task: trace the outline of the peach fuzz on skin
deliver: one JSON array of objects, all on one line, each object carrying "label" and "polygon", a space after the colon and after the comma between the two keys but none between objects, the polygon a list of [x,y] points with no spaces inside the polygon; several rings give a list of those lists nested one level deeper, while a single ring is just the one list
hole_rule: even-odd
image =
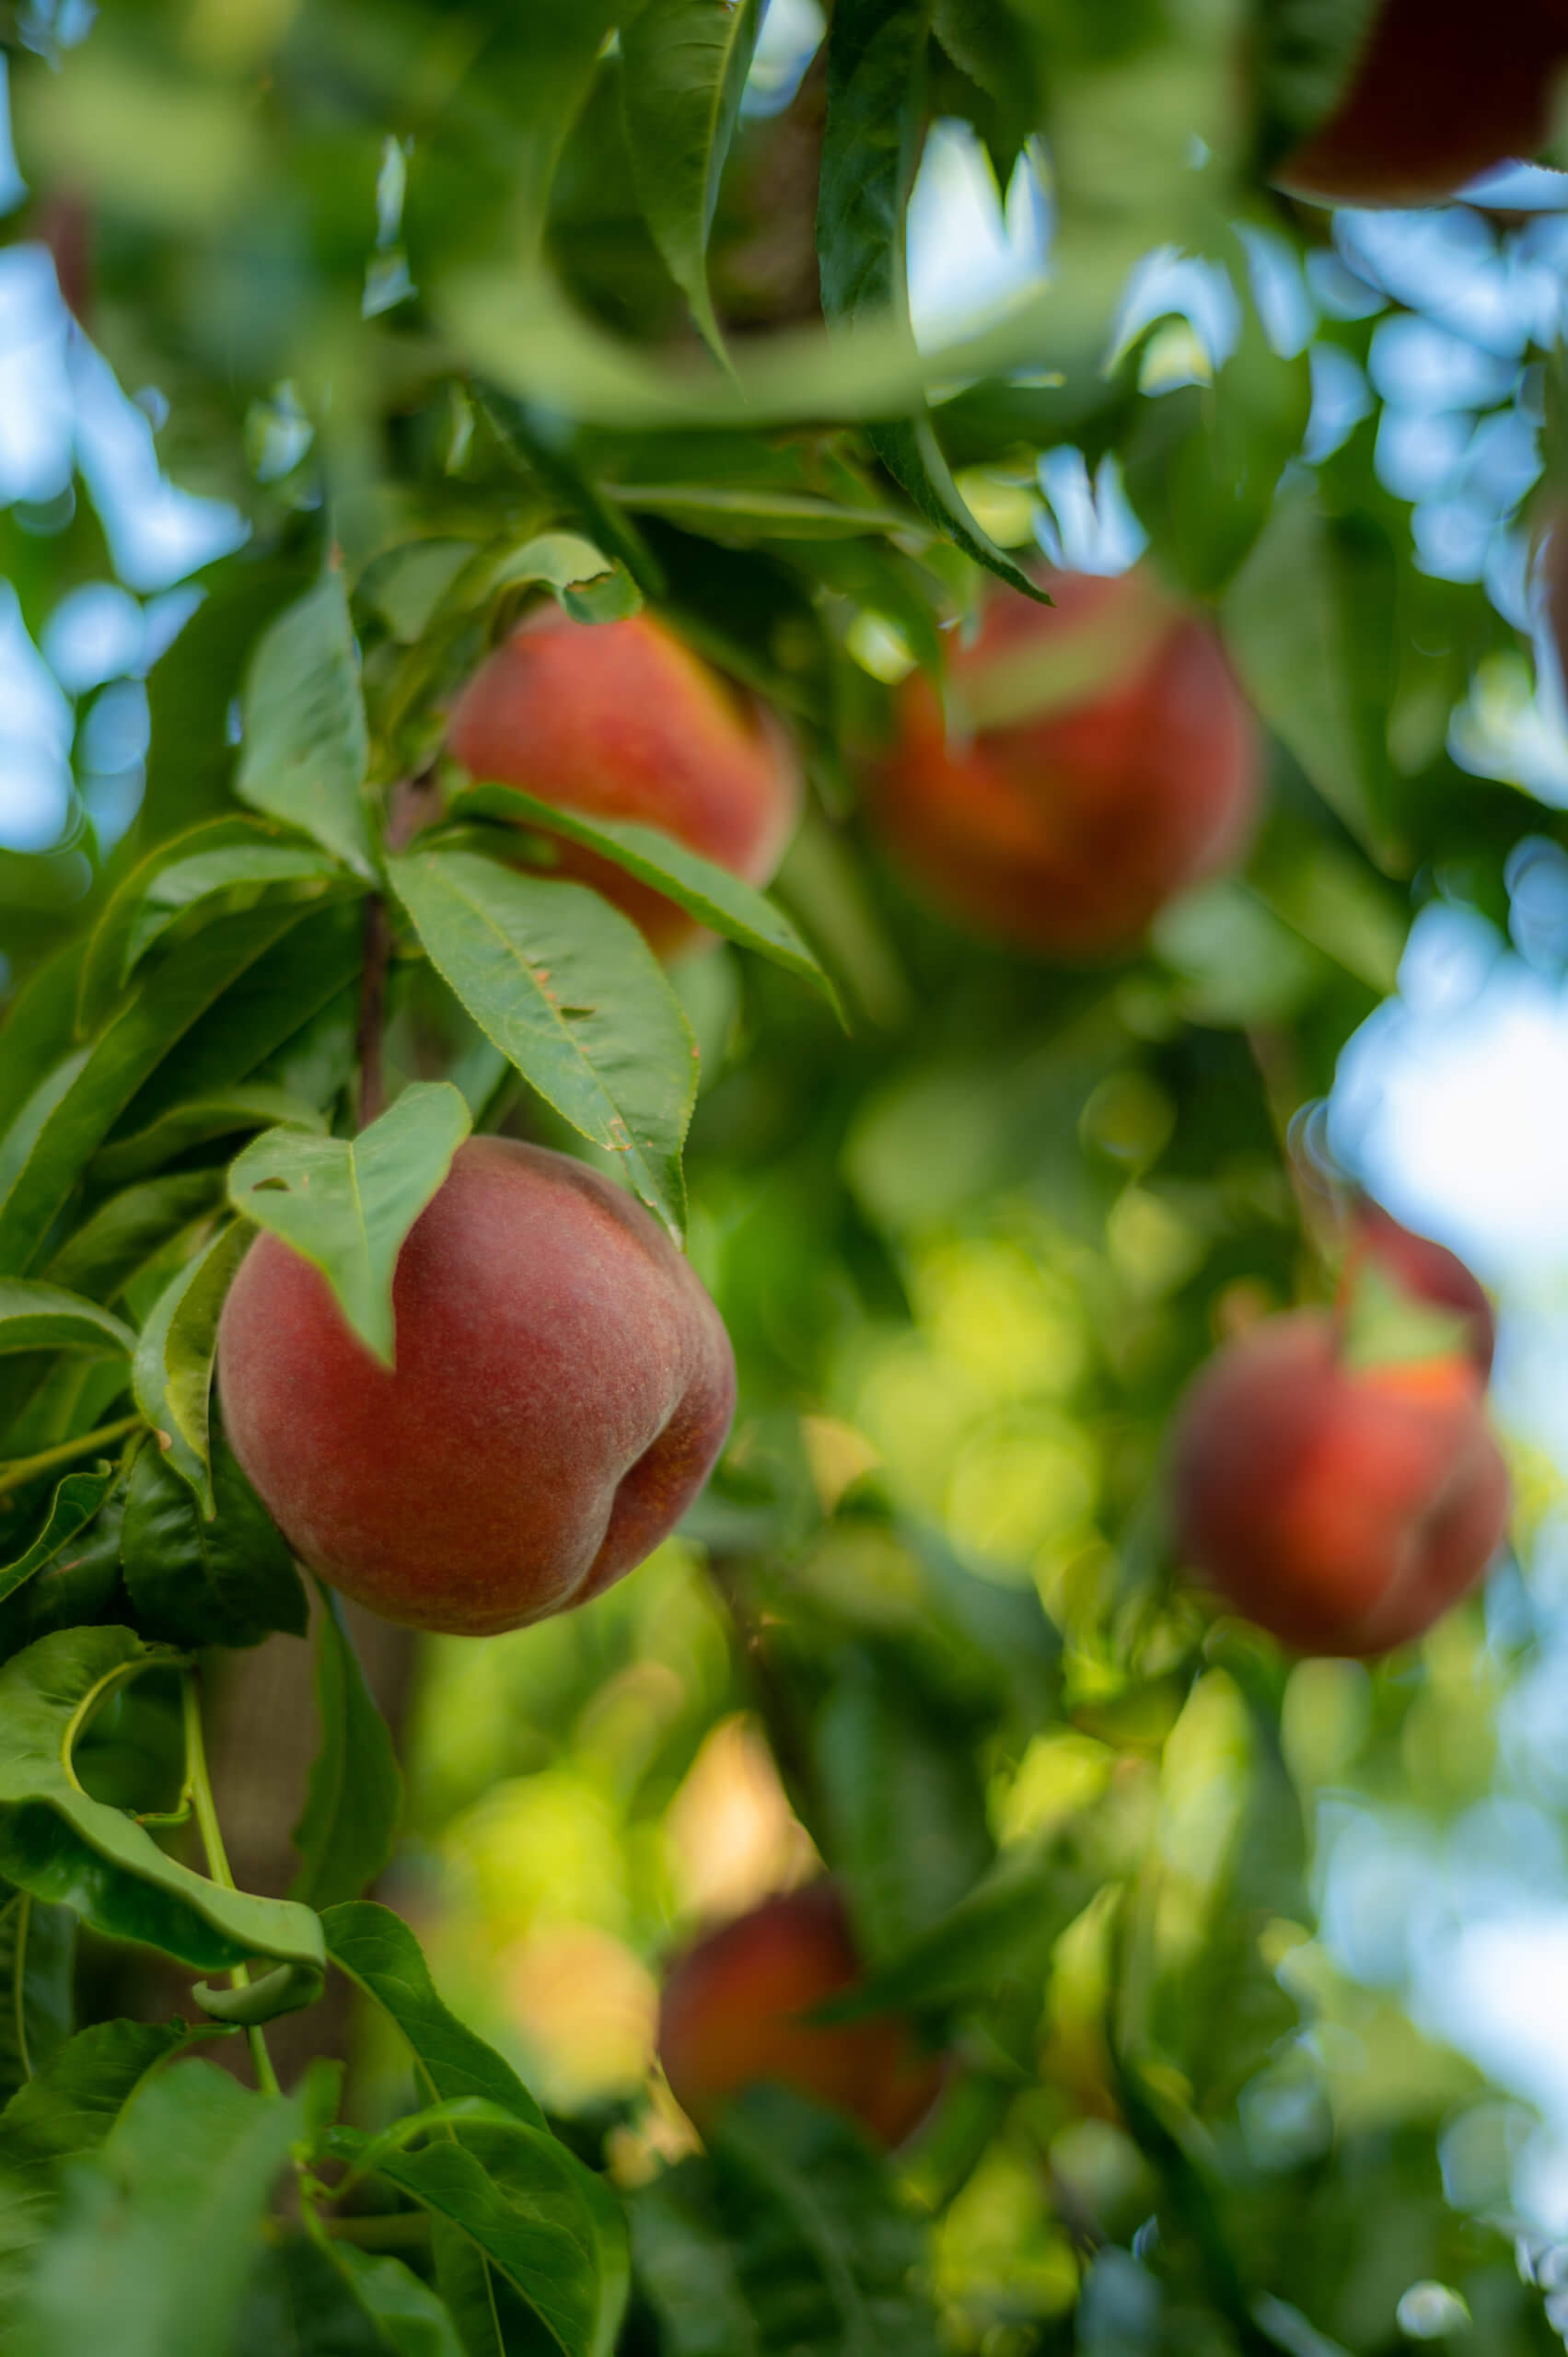
[{"label": "peach fuzz on skin", "polygon": [[479,1136],[459,1147],[447,1178],[405,1239],[395,1274],[396,1370],[382,1367],[350,1329],[319,1271],[273,1237],[259,1236],[236,1275],[219,1323],[217,1371],[226,1430],[242,1466],[299,1559],[343,1592],[391,1620],[454,1634],[483,1634],[517,1627],[595,1596],[653,1551],[698,1493],[722,1446],[734,1408],[734,1362],[721,1318],[691,1267],[653,1218],[610,1179],[564,1155],[510,1140]]},{"label": "peach fuzz on skin", "polygon": [[[657,828],[754,887],[770,882],[799,816],[801,782],[794,749],[782,726],[760,702],[731,687],[660,621],[645,613],[608,624],[579,624],[553,609],[531,614],[480,667],[453,704],[447,747],[476,782],[511,784],[589,819],[627,819]],[[582,846],[560,839],[559,873],[593,885],[636,922],[661,958],[679,958],[710,939],[694,920],[665,897]]]}]

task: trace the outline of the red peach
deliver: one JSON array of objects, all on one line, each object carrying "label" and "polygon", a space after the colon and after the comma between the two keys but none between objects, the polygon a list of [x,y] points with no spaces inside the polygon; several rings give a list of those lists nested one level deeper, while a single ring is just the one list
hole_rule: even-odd
[{"label": "red peach", "polygon": [[976,930],[1028,950],[1072,958],[1098,957],[1132,944],[1167,899],[1238,858],[1254,820],[1260,788],[1260,747],[1255,725],[1211,629],[1170,603],[1144,572],[1114,578],[1042,575],[1055,603],[1045,609],[1014,591],[992,598],[974,645],[956,651],[949,667],[954,727],[928,679],[912,674],[899,692],[897,742],[871,778],[873,807],[889,846],[930,900]]},{"label": "red peach", "polygon": [[392,1620],[452,1633],[483,1634],[517,1627],[598,1596],[665,1538],[711,1471],[733,1414],[734,1365],[724,1324],[693,1271],[653,1218],[610,1180],[564,1155],[509,1140],[479,1136],[460,1146],[448,1176],[405,1240],[395,1271],[396,1371],[378,1364],[348,1327],[321,1273],[273,1236],[260,1235],[242,1261],[221,1316],[216,1362],[226,1432],[244,1469],[300,1560],[346,1594]]},{"label": "red peach", "polygon": [[852,2115],[885,2147],[900,2143],[924,2118],[941,2086],[943,2063],[921,2049],[906,2020],[884,2014],[837,2026],[816,2026],[798,2017],[856,1985],[862,1977],[840,1892],[830,1880],[778,1897],[707,1935],[676,1963],[666,1980],[660,2012],[659,2052],[671,2089],[684,2110],[706,2132],[730,2097],[754,2083],[775,2082]]},{"label": "red peach", "polygon": [[[581,624],[551,609],[530,615],[481,666],[458,697],[448,725],[448,748],[477,782],[508,784],[589,819],[633,820],[662,830],[690,849],[755,886],[769,883],[793,830],[801,798],[798,768],[788,738],[765,706],[734,690],[666,627],[645,613],[613,623]],[[668,900],[582,846],[560,843],[560,871],[593,885],[635,921],[661,957],[677,957],[709,938],[695,922]]]},{"label": "red peach", "polygon": [[1242,1613],[1296,1650],[1327,1655],[1374,1656],[1421,1634],[1482,1576],[1504,1538],[1509,1510],[1509,1479],[1484,1417],[1482,1386],[1470,1358],[1458,1353],[1353,1369],[1341,1359],[1338,1323],[1330,1312],[1310,1309],[1266,1318],[1222,1349],[1194,1380],[1179,1410],[1172,1450],[1174,1518],[1181,1558]]},{"label": "red peach", "polygon": [[1417,206],[1449,196],[1473,178],[1512,158],[1537,155],[1551,134],[1553,78],[1568,59],[1568,17],[1559,0],[1514,0],[1504,17],[1488,16],[1468,0],[1384,0],[1343,91],[1324,123],[1287,158],[1275,176],[1283,187],[1310,199],[1356,206]]}]

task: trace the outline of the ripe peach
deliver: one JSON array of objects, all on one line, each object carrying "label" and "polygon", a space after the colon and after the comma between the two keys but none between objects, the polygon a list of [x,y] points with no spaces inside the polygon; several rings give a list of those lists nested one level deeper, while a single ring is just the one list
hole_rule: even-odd
[{"label": "ripe peach", "polygon": [[1410,1295],[1436,1308],[1452,1311],[1467,1320],[1469,1353],[1483,1383],[1490,1375],[1495,1347],[1495,1321],[1491,1301],[1471,1271],[1448,1248],[1403,1226],[1375,1202],[1363,1199],[1353,1214],[1352,1239],[1344,1271],[1346,1288],[1354,1283],[1358,1271],[1370,1261]]},{"label": "ripe peach", "polygon": [[403,1245],[395,1273],[396,1371],[380,1366],[351,1331],[319,1271],[271,1235],[260,1235],[242,1262],[220,1317],[217,1365],[226,1432],[245,1470],[298,1557],[333,1585],[389,1620],[452,1633],[484,1634],[525,1624],[595,1596],[644,1559],[668,1532],[702,1486],[722,1446],[733,1409],[735,1368],[723,1322],[689,1265],[647,1213],[608,1178],[561,1154],[490,1136],[469,1139]]},{"label": "ripe peach", "polygon": [[1568,59],[1568,17],[1558,0],[1515,0],[1504,19],[1486,16],[1469,0],[1384,0],[1342,95],[1324,123],[1291,155],[1275,176],[1283,187],[1310,199],[1357,206],[1424,204],[1450,195],[1473,178],[1509,159],[1535,156],[1551,134],[1553,78]]},{"label": "ripe peach", "polygon": [[1117,577],[1043,575],[1056,604],[1048,610],[1012,591],[992,598],[976,643],[951,658],[952,727],[929,680],[914,673],[899,691],[897,741],[871,779],[872,807],[894,853],[932,901],[975,929],[1029,951],[1087,958],[1130,945],[1170,896],[1231,863],[1242,851],[1259,801],[1260,753],[1256,727],[1211,630],[1170,603],[1144,573]]},{"label": "ripe peach", "polygon": [[1330,1312],[1310,1309],[1266,1318],[1224,1347],[1198,1376],[1179,1410],[1172,1451],[1174,1515],[1180,1554],[1240,1611],[1296,1650],[1327,1655],[1373,1656],[1422,1633],[1484,1573],[1505,1533],[1510,1499],[1506,1469],[1483,1417],[1481,1381],[1470,1358],[1460,1353],[1355,1368],[1342,1361],[1338,1322]]},{"label": "ripe peach", "polygon": [[[793,830],[801,795],[797,764],[784,729],[763,705],[734,690],[662,624],[645,613],[615,623],[581,624],[552,610],[535,612],[482,663],[459,696],[448,723],[448,748],[477,782],[510,784],[589,819],[631,819],[663,830],[691,850],[756,886],[769,882]],[[634,920],[661,957],[677,957],[709,938],[691,917],[666,898],[581,846],[561,843],[561,872],[593,885]]]},{"label": "ripe peach", "polygon": [[797,2017],[854,1986],[862,1978],[840,1892],[830,1880],[805,1889],[779,1896],[703,1938],[670,1969],[660,2003],[659,2052],[672,2092],[700,2129],[708,2130],[728,2098],[753,2083],[776,2082],[850,2114],[885,2146],[893,2147],[910,2134],[929,2109],[940,2087],[944,2066],[921,2049],[904,2019],[887,2015],[823,2027]]}]

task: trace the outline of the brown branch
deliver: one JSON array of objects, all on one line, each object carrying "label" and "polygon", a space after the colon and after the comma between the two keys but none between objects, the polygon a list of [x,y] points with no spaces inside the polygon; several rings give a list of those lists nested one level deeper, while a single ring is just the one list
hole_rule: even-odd
[{"label": "brown branch", "polygon": [[[364,954],[356,1037],[356,1057],[360,1075],[358,1127],[363,1130],[380,1115],[386,1104],[383,1045],[391,946],[390,924],[385,897],[376,893],[366,901],[364,928]],[[397,853],[440,813],[440,793],[430,771],[413,778],[398,781],[388,795],[386,840],[389,852]]]},{"label": "brown branch", "polygon": [[37,210],[37,234],[52,257],[62,297],[72,315],[85,330],[90,326],[92,215],[85,199],[78,194],[62,191],[47,197]]},{"label": "brown branch", "polygon": [[356,1054],[359,1071],[358,1126],[362,1131],[377,1120],[386,1106],[383,1044],[390,943],[390,926],[384,897],[374,893],[366,903],[364,925],[364,953],[356,1037]]},{"label": "brown branch", "polygon": [[738,1558],[711,1550],[706,1560],[710,1580],[736,1632],[746,1663],[756,1704],[774,1759],[796,1812],[810,1825],[818,1817],[816,1775],[808,1740],[796,1696],[781,1669],[766,1630],[745,1594],[738,1574]]}]

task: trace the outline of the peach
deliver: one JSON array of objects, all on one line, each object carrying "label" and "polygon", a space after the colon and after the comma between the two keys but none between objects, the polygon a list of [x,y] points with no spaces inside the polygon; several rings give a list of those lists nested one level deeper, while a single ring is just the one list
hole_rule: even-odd
[{"label": "peach", "polygon": [[244,1469],[299,1559],[337,1587],[392,1621],[474,1636],[514,1628],[597,1596],[663,1540],[701,1488],[724,1442],[734,1406],[734,1363],[722,1320],[691,1269],[651,1216],[614,1183],[563,1155],[488,1135],[469,1140],[402,1246],[395,1274],[396,1371],[378,1364],[350,1329],[320,1272],[270,1234],[258,1236],[238,1270],[220,1318],[216,1364],[226,1432]]},{"label": "peach", "polygon": [[840,1891],[830,1880],[778,1897],[705,1936],[674,1965],[665,1983],[660,2013],[659,2052],[671,2089],[684,2110],[703,2131],[711,2128],[728,2098],[752,2084],[777,2083],[854,2117],[881,2144],[892,2148],[911,2133],[933,2105],[944,2073],[940,2060],[923,2051],[902,2017],[883,2015],[835,2026],[818,2026],[798,2018],[862,1979]]},{"label": "peach", "polygon": [[1045,609],[1014,591],[992,598],[974,645],[956,651],[950,664],[951,726],[928,679],[912,674],[899,691],[897,741],[871,778],[872,808],[893,852],[929,900],[975,930],[1026,950],[1073,958],[1098,957],[1132,945],[1167,898],[1236,861],[1251,830],[1260,794],[1260,746],[1256,727],[1212,630],[1170,603],[1144,572],[1115,578],[1042,575],[1055,603]]},{"label": "peach", "polygon": [[1364,1199],[1355,1206],[1344,1273],[1345,1289],[1353,1284],[1358,1271],[1370,1262],[1409,1295],[1439,1309],[1450,1310],[1467,1321],[1469,1353],[1483,1383],[1490,1375],[1495,1347],[1495,1318],[1489,1297],[1470,1270],[1448,1248],[1403,1226],[1375,1202]]},{"label": "peach", "polygon": [[1373,1656],[1421,1634],[1482,1576],[1504,1538],[1509,1510],[1509,1480],[1484,1417],[1482,1384],[1471,1357],[1461,1353],[1354,1367],[1342,1358],[1339,1323],[1331,1312],[1309,1309],[1265,1318],[1224,1347],[1195,1378],[1179,1410],[1171,1453],[1174,1518],[1181,1559],[1244,1614],[1295,1650],[1324,1655]]},{"label": "peach", "polygon": [[[584,625],[552,609],[532,613],[481,666],[458,697],[448,725],[447,746],[477,782],[512,784],[588,819],[633,820],[662,830],[690,849],[759,888],[770,881],[795,825],[800,800],[799,772],[789,739],[765,706],[734,690],[665,626],[645,613],[618,622]],[[710,937],[676,904],[582,846],[560,842],[560,871],[595,886],[638,923],[656,950],[667,959],[688,952]]]},{"label": "peach", "polygon": [[1477,176],[1509,159],[1535,156],[1551,134],[1553,78],[1568,60],[1568,17],[1558,0],[1515,0],[1504,19],[1477,9],[1473,0],[1384,0],[1343,90],[1324,123],[1289,157],[1275,175],[1281,185],[1309,199],[1357,206],[1416,206],[1450,195]]}]

